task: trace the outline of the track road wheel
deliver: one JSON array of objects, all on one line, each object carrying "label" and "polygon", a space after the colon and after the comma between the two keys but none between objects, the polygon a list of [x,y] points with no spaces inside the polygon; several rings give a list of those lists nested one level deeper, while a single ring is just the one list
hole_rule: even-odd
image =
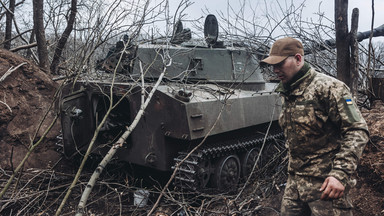
[{"label": "track road wheel", "polygon": [[[243,178],[248,178],[248,177],[251,173],[255,164],[257,158],[259,154],[259,149],[257,148],[253,148],[248,151],[242,154],[241,157],[242,175]],[[257,171],[259,167],[260,161],[260,159],[259,159],[257,167],[256,166],[255,171]]]},{"label": "track road wheel", "polygon": [[206,187],[209,181],[211,174],[211,164],[209,160],[205,160],[200,163],[199,164],[197,168],[197,187],[201,189]]},{"label": "track road wheel", "polygon": [[236,188],[239,180],[241,167],[240,169],[240,161],[237,155],[229,155],[229,156],[225,156],[220,159],[216,165],[216,167],[212,183],[213,183],[213,187],[217,188],[221,190],[226,190]]}]

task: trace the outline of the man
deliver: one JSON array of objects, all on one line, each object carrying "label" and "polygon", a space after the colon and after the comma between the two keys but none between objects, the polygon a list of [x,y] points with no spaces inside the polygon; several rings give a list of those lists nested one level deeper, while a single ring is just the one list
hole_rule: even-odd
[{"label": "man", "polygon": [[273,66],[273,71],[281,81],[276,90],[282,97],[282,111],[279,118],[279,123],[284,131],[289,158],[287,183],[281,206],[281,215],[322,215],[326,216],[335,215],[352,215],[352,205],[348,197],[348,190],[353,185],[351,177],[356,169],[359,159],[368,140],[368,129],[366,123],[356,105],[347,86],[343,82],[321,73],[316,72],[308,63],[304,62],[304,54],[303,47],[300,41],[288,37],[277,40],[272,46],[269,57],[261,61]]}]

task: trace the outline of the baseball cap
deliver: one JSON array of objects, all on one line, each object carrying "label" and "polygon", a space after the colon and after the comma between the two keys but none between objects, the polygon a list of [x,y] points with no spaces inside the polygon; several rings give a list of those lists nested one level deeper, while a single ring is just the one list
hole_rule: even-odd
[{"label": "baseball cap", "polygon": [[298,40],[290,37],[286,37],[281,39],[276,40],[272,46],[271,51],[270,49],[269,57],[266,58],[260,61],[263,63],[272,64],[277,64],[286,59],[287,57],[296,55],[298,53],[302,55],[304,55],[303,44]]}]

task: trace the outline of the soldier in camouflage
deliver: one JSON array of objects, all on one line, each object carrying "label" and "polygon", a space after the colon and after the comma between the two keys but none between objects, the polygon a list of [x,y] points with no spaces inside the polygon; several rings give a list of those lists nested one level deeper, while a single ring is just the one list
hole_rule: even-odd
[{"label": "soldier in camouflage", "polygon": [[261,61],[273,66],[273,70],[281,81],[276,90],[282,97],[283,105],[279,120],[280,125],[284,131],[289,160],[288,170],[289,174],[281,207],[281,215],[308,215],[323,216],[338,215],[343,216],[352,214],[352,205],[347,193],[353,184],[351,177],[355,170],[369,135],[367,125],[353,99],[349,89],[343,82],[321,73],[316,72],[308,63],[304,62],[304,54],[303,47],[300,41],[289,37],[277,40],[272,46],[269,57]]}]

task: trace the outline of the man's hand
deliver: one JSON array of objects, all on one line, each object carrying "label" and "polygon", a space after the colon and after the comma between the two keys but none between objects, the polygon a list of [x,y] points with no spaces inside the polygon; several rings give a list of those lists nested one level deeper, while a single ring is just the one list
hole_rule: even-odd
[{"label": "man's hand", "polygon": [[341,182],[334,177],[331,176],[326,178],[320,189],[320,191],[323,191],[321,198],[322,200],[335,199],[342,197],[345,189]]}]

